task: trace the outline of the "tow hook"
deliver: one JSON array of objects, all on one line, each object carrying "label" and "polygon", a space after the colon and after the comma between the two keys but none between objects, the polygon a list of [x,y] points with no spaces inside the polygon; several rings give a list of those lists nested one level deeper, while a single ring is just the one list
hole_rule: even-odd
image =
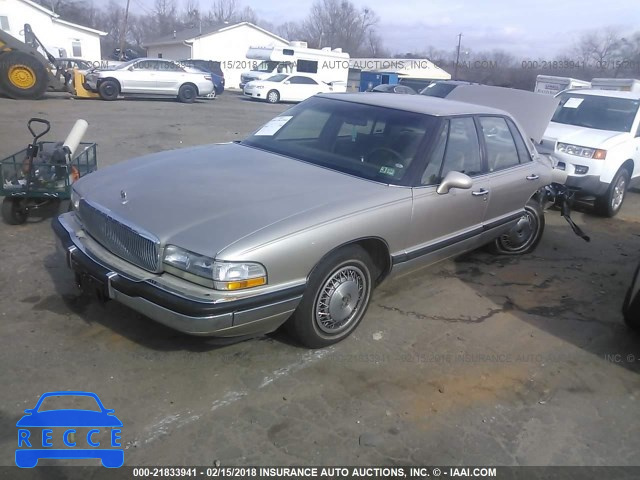
[{"label": "tow hook", "polygon": [[569,224],[575,234],[587,242],[590,242],[590,237],[582,231],[582,229],[570,218],[570,208],[573,203],[575,192],[565,185],[557,183],[553,183],[546,186],[545,191],[546,200],[560,209],[561,215]]}]

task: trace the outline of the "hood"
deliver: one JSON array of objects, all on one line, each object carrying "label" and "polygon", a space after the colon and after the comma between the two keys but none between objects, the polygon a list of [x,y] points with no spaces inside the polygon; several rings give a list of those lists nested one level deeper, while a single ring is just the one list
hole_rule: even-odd
[{"label": "hood", "polygon": [[[243,238],[285,220],[294,221],[296,229],[302,229],[318,221],[319,216],[335,213],[336,209],[356,209],[363,200],[370,203],[380,198],[382,192],[389,190],[387,186],[239,144],[219,144],[164,152],[134,159],[95,172],[77,181],[73,186],[80,195],[102,208],[107,209],[127,223],[143,229],[159,238],[162,244],[173,244],[201,254],[213,257],[225,248]],[[122,204],[121,191],[126,192],[126,203]]]},{"label": "hood", "polygon": [[511,115],[523,129],[527,136],[535,143],[539,143],[560,101],[559,99],[551,96],[517,89],[482,85],[460,85],[447,95],[447,99],[453,100],[500,109]]},{"label": "hood", "polygon": [[610,148],[624,141],[630,137],[630,133],[595,129],[579,126],[551,122],[545,132],[544,137],[545,143],[552,142],[555,146],[555,142],[567,143],[587,147],[605,149]]}]

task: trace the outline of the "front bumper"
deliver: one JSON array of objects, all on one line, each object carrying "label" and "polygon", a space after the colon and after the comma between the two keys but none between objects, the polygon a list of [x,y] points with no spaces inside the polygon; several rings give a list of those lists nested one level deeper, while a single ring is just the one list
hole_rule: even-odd
[{"label": "front bumper", "polygon": [[565,185],[576,192],[577,195],[589,195],[600,196],[605,194],[610,184],[605,183],[600,180],[600,176],[592,175],[568,175]]},{"label": "front bumper", "polygon": [[73,270],[79,284],[92,285],[100,297],[115,300],[148,317],[171,328],[192,335],[230,337],[267,333],[274,330],[284,323],[297,307],[304,293],[305,285],[286,288],[278,291],[224,301],[200,301],[188,298],[161,286],[152,279],[135,279],[105,264],[89,251],[78,236],[68,216],[73,214],[65,214],[53,220],[52,227],[59,240],[59,244],[66,258],[67,266]]}]

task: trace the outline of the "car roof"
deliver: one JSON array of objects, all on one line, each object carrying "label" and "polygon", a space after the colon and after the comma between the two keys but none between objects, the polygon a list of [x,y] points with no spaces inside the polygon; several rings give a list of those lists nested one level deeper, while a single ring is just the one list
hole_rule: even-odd
[{"label": "car roof", "polygon": [[344,93],[322,94],[317,96],[333,99],[337,99],[345,101],[387,108],[391,108],[410,112],[426,114],[437,116],[466,115],[469,114],[489,114],[510,116],[507,112],[498,109],[435,97],[410,95],[381,95],[379,96],[371,95],[365,92],[359,93]]},{"label": "car roof", "polygon": [[594,89],[580,88],[575,89],[570,89],[560,92],[560,94],[565,93],[590,95],[593,96],[599,96],[619,98],[635,99],[636,100],[640,99],[640,92],[619,91],[615,90]]}]

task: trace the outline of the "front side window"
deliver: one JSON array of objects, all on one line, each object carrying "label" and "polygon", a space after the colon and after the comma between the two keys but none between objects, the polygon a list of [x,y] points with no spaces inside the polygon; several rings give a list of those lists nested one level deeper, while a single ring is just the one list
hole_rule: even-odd
[{"label": "front side window", "polygon": [[437,122],[435,118],[428,115],[333,99],[314,97],[288,110],[265,125],[252,136],[243,141],[244,145],[255,147],[367,179],[393,184],[409,184],[411,176],[407,172],[417,156],[424,139],[432,134]]},{"label": "front side window", "polygon": [[480,117],[479,121],[486,148],[488,169],[491,172],[519,165],[520,162],[518,152],[509,128],[504,118],[498,117]]},{"label": "front side window", "polygon": [[450,119],[448,138],[445,150],[443,163],[439,177],[441,179],[445,177],[450,171],[457,171],[472,176],[482,173],[482,167],[480,153],[479,143],[473,118],[468,117]]},{"label": "front side window", "polygon": [[560,103],[552,118],[552,122],[596,129],[623,132],[630,132],[640,104],[640,100],[596,95],[583,95],[568,92],[560,95]]}]

